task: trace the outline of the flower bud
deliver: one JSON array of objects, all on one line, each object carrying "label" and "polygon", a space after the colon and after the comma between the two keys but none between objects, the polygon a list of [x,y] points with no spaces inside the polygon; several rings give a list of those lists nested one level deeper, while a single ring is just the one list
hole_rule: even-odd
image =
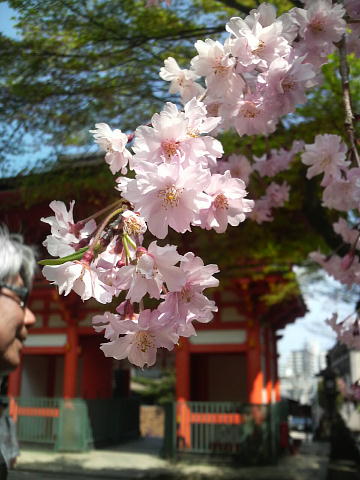
[{"label": "flower bud", "polygon": [[136,250],[136,257],[139,258],[144,254],[147,254],[148,253],[146,249],[143,247],[138,247]]}]

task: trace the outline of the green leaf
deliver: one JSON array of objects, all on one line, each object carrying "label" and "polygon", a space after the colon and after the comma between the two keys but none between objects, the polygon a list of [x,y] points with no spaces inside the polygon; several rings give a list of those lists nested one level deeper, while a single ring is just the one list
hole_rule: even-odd
[{"label": "green leaf", "polygon": [[80,260],[83,256],[84,253],[88,250],[89,246],[87,246],[80,249],[74,253],[64,257],[56,259],[46,259],[38,261],[38,264],[43,265],[60,265],[71,261]]}]

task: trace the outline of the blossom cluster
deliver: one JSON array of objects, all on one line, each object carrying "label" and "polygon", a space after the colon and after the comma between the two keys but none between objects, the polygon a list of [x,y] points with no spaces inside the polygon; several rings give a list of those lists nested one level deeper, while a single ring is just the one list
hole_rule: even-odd
[{"label": "blossom cluster", "polygon": [[294,141],[289,150],[282,148],[278,150],[272,149],[261,157],[253,156],[249,159],[245,156],[241,154],[233,154],[223,158],[217,162],[216,172],[221,173],[229,169],[231,176],[243,179],[247,186],[251,180],[261,180],[264,192],[262,196],[254,199],[254,205],[252,211],[248,214],[248,218],[259,224],[272,221],[274,218],[274,209],[281,207],[289,200],[290,186],[285,182],[280,184],[272,178],[279,173],[288,170],[304,147],[304,141]]},{"label": "blossom cluster", "polygon": [[[52,225],[51,246],[57,241],[57,252],[72,251],[69,255],[44,266],[43,273],[46,278],[59,287],[59,292],[67,295],[72,289],[84,300],[94,298],[101,303],[109,303],[122,292],[126,292],[125,300],[118,305],[116,315],[109,312],[93,317],[96,331],[104,330],[104,336],[111,341],[101,346],[105,355],[120,359],[128,357],[131,362],[141,367],[154,364],[157,348],[162,347],[171,350],[181,336],[187,337],[196,333],[192,321],[209,322],[217,310],[215,303],[203,294],[204,289],[217,286],[219,281],[212,276],[219,271],[216,265],[204,265],[202,260],[191,252],[181,255],[177,252],[177,247],[170,245],[160,246],[153,240],[147,248],[141,246],[143,236],[147,227],[143,217],[125,208],[120,209],[119,218],[109,239],[104,235],[94,246],[89,222],[74,223],[72,212],[73,202],[68,212],[63,202],[52,202],[51,207],[56,215],[41,219]],[[160,301],[158,307],[152,310],[141,308],[139,313],[135,312],[134,304],[143,304],[145,295]],[[88,238],[88,247],[77,249],[81,240]],[[49,238],[43,243],[49,246]],[[80,242],[74,242],[74,231],[75,237]]]},{"label": "blossom cluster", "polygon": [[211,39],[196,41],[195,46],[198,54],[190,61],[190,69],[181,69],[174,58],[169,57],[160,71],[161,78],[170,82],[170,93],[180,93],[183,103],[202,92],[209,111],[221,117],[221,127],[225,128],[234,127],[240,136],[244,135],[269,134],[274,132],[280,117],[294,111],[296,106],[306,102],[306,90],[320,82],[320,67],[327,62],[327,56],[335,50],[334,43],[340,40],[346,29],[345,10],[341,5],[328,0],[310,0],[305,8],[294,8],[277,18],[275,6],[263,2],[245,18],[233,17],[226,25],[226,31],[230,34],[223,43]]},{"label": "blossom cluster", "polygon": [[347,146],[338,135],[325,134],[316,136],[313,144],[305,145],[304,151],[301,156],[302,162],[308,166],[307,179],[318,175],[322,175],[321,184],[323,188],[322,202],[325,207],[342,212],[354,212],[350,220],[340,216],[338,221],[333,224],[334,231],[341,237],[344,244],[348,245],[348,253],[342,257],[336,254],[327,257],[319,252],[313,252],[310,257],[322,266],[328,273],[341,282],[349,286],[360,283],[359,257],[355,254],[358,249],[359,231],[357,227],[358,209],[360,198],[360,184],[359,180],[360,168],[351,166],[351,162],[347,158]]},{"label": "blossom cluster", "polygon": [[[333,224],[333,230],[341,238],[346,254],[342,256],[336,253],[327,256],[318,251],[312,252],[309,257],[321,266],[327,273],[340,282],[349,287],[360,284],[359,236],[360,238],[359,221],[360,181],[360,167],[352,167],[348,152],[348,148],[339,135],[324,134],[316,136],[313,144],[305,145],[304,151],[301,156],[302,161],[307,167],[307,179],[321,174],[322,202],[325,207],[339,212],[343,215]],[[339,340],[350,346],[356,346],[360,348],[358,341],[359,332],[357,315],[353,323],[349,321],[337,323],[337,314],[328,323],[336,332]]]},{"label": "blossom cluster", "polygon": [[[101,346],[105,354],[118,359],[126,358],[141,367],[155,363],[157,347],[172,349],[182,335],[186,337],[196,334],[192,322],[209,322],[217,310],[215,303],[203,294],[204,289],[217,286],[219,282],[212,276],[219,271],[216,265],[206,265],[190,251],[181,256],[174,245],[159,246],[154,240],[145,248],[143,243],[146,230],[159,239],[165,238],[170,228],[182,234],[195,226],[223,233],[229,225],[236,226],[244,220],[253,207],[253,201],[245,198],[247,194],[243,180],[232,176],[229,170],[214,174],[217,158],[222,156],[223,150],[220,142],[207,134],[219,124],[220,118],[207,116],[206,106],[194,97],[180,110],[173,103],[167,103],[162,112],[153,116],[150,126],[141,126],[136,130],[131,151],[126,148],[128,137],[119,130],[113,130],[106,124],[100,122],[92,132],[97,143],[107,152],[105,159],[113,173],[130,169],[135,173],[133,178],[122,176],[116,179],[116,188],[121,194],[118,205],[105,223],[105,228],[96,227],[94,218],[73,223],[73,201],[68,212],[63,203],[54,201],[50,204],[55,216],[41,219],[51,225],[51,233],[43,243],[52,255],[63,258],[44,265],[43,275],[66,295],[73,289],[84,301],[92,297],[101,303],[108,303],[124,292],[125,299],[117,308],[117,314],[107,312],[94,318],[95,330],[102,331],[109,341]],[[155,309],[144,308],[144,302],[148,297],[159,301]]]},{"label": "blossom cluster", "polygon": [[194,98],[185,104],[184,111],[179,111],[176,105],[168,102],[162,112],[152,117],[151,126],[141,126],[136,129],[133,150],[134,154],[130,162],[136,178],[119,177],[118,182],[118,189],[121,193],[147,221],[149,231],[158,238],[162,239],[166,237],[169,227],[180,233],[190,231],[193,225],[207,229],[214,229],[218,232],[224,232],[228,224],[236,226],[245,219],[245,214],[251,211],[253,202],[244,198],[246,195],[245,184],[242,179],[234,178],[226,171],[222,174],[212,174],[211,169],[216,166],[216,160],[224,153],[220,142],[207,134],[219,124],[220,118],[207,116],[207,109],[203,103]]},{"label": "blossom cluster", "polygon": [[334,313],[331,318],[326,321],[326,322],[332,329],[340,340],[351,348],[360,349],[360,330],[359,319],[357,314],[351,315],[338,323],[338,314]]},{"label": "blossom cluster", "polygon": [[[143,246],[149,234],[163,241],[171,228],[182,234],[197,227],[222,233],[230,226],[237,226],[247,218],[261,223],[273,220],[273,211],[288,200],[290,186],[285,182],[279,183],[271,178],[288,168],[299,154],[308,168],[307,179],[322,174],[323,206],[343,212],[359,208],[360,169],[350,164],[347,146],[338,135],[317,135],[313,144],[297,141],[288,149],[271,150],[262,156],[250,158],[235,153],[225,157],[222,145],[215,137],[223,130],[233,127],[239,135],[270,135],[282,116],[295,111],[296,106],[305,102],[307,90],[321,81],[320,68],[346,34],[348,51],[359,53],[356,43],[360,33],[356,21],[346,30],[345,15],[355,20],[360,17],[357,0],[346,0],[344,6],[329,0],[307,0],[302,8],[295,8],[277,18],[273,5],[263,3],[244,18],[234,17],[226,25],[227,37],[223,43],[212,39],[198,40],[195,44],[197,55],[191,60],[189,69],[180,68],[174,58],[168,57],[160,71],[160,77],[170,83],[170,94],[180,94],[183,108],[167,102],[161,112],[153,115],[149,124],[140,126],[129,135],[104,123],[97,123],[92,132],[97,144],[106,152],[105,160],[114,176],[119,201],[86,219],[74,222],[72,201],[68,211],[62,202],[55,201],[50,204],[55,216],[41,219],[50,225],[51,233],[44,243],[50,254],[58,258],[44,262],[43,275],[66,295],[73,289],[83,300],[94,298],[103,305],[119,298],[115,313],[107,312],[93,318],[94,329],[102,332],[108,341],[100,346],[105,355],[119,359],[126,358],[139,367],[154,365],[158,348],[172,349],[181,336],[188,337],[196,334],[193,322],[209,322],[217,310],[215,303],[204,295],[204,290],[218,285],[216,265],[207,265],[191,251],[181,255],[175,245],[160,246],[155,239]],[[333,227],[349,246],[348,255],[342,258],[335,255],[329,259],[317,251],[311,257],[345,284],[359,283],[358,228],[341,217]],[[255,201],[246,198],[250,176],[256,176],[267,185],[263,195]],[[340,336],[345,337],[349,329],[336,327]],[[105,217],[97,226],[94,218]],[[149,0],[149,6],[159,3]]]}]

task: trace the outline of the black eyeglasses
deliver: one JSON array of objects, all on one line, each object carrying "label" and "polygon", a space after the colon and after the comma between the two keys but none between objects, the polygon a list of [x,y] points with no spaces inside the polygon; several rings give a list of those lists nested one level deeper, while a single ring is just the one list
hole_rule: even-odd
[{"label": "black eyeglasses", "polygon": [[[26,306],[29,294],[29,290],[27,287],[23,286],[17,286],[11,285],[1,282],[0,283],[0,289],[5,288],[13,292],[19,297],[20,301],[16,303],[18,303],[20,306],[23,310]],[[4,294],[4,292],[1,292],[2,295],[5,295],[12,299],[16,301],[17,300],[13,297],[9,295]]]}]

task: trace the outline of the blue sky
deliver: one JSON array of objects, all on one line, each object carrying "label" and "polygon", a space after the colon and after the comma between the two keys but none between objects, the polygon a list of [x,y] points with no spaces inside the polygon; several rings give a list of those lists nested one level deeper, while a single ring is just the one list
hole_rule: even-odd
[{"label": "blue sky", "polygon": [[13,26],[13,22],[10,18],[14,16],[14,12],[7,4],[7,2],[3,2],[5,3],[0,3],[0,31],[8,36],[15,37],[16,37],[16,31]]},{"label": "blue sky", "polygon": [[[4,34],[13,38],[18,38],[17,32],[14,26],[14,21],[15,11],[10,8],[7,4],[7,2],[2,2],[0,5],[0,32]],[[31,168],[35,166],[35,162],[34,155],[25,153],[20,156],[13,156],[9,155],[8,162],[9,170],[4,173],[0,171],[3,175],[8,176],[12,176],[18,173],[23,169],[28,167]],[[49,148],[42,147],[40,154],[44,157],[49,153]],[[31,141],[32,137],[29,135],[24,137],[24,141]],[[39,150],[37,153],[39,154]]]},{"label": "blue sky", "polygon": [[[324,279],[313,284],[312,283],[310,288],[303,287],[303,296],[309,312],[302,318],[297,319],[294,323],[289,325],[282,331],[283,337],[278,343],[278,347],[282,362],[290,351],[298,349],[304,346],[305,342],[311,341],[319,345],[321,350],[327,350],[335,344],[335,336],[331,328],[326,325],[325,320],[331,317],[333,313],[337,312],[340,320],[354,312],[356,302],[355,298],[349,302],[343,301],[345,287],[328,276],[324,274]],[[301,287],[301,275],[299,279]]]},{"label": "blue sky", "polygon": [[[317,284],[321,289],[327,284],[332,292],[325,295],[318,294],[312,296],[305,294],[304,298],[309,311],[303,318],[288,326],[282,331],[283,337],[278,343],[279,352],[282,361],[290,351],[301,348],[306,342],[310,340],[318,344],[321,349],[326,350],[334,346],[335,338],[330,328],[325,324],[325,320],[331,316],[333,312],[338,311],[339,318],[343,318],[354,311],[354,302],[350,303],[346,303],[341,300],[341,295],[334,296],[332,287],[336,284],[330,280]],[[14,37],[16,36],[16,31],[13,27],[13,22],[10,18],[15,14],[6,3],[0,3],[0,31],[5,34]],[[31,156],[26,156],[22,158],[24,163],[31,161]],[[18,163],[20,169],[23,163]]]}]

